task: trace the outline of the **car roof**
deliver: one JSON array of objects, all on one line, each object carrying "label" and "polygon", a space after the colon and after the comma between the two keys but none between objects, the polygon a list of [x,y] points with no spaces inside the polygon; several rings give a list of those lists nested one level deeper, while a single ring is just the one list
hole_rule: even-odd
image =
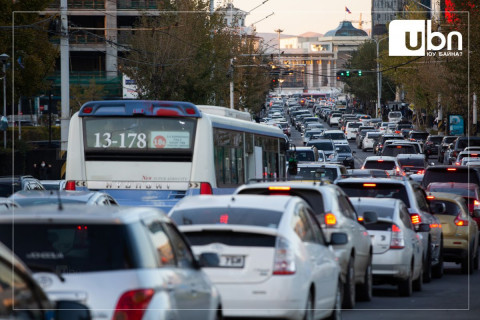
[{"label": "car roof", "polygon": [[[436,200],[449,201],[453,202],[455,201],[461,203],[459,204],[464,203],[464,200],[462,196],[456,194],[444,192],[427,192],[427,199],[432,200]],[[431,198],[432,196],[436,198],[433,199]]]},{"label": "car roof", "polygon": [[300,162],[296,165],[299,167],[309,167],[328,168],[339,168],[343,165],[339,164],[322,162]]},{"label": "car roof", "polygon": [[[233,208],[262,209],[266,209],[274,211],[284,211],[287,206],[293,201],[295,197],[289,196],[279,196],[271,197],[273,196],[250,195],[198,195],[196,196],[186,197],[177,203],[171,212],[178,210],[185,210],[203,208],[214,207],[229,208]],[[257,185],[256,183],[251,185]]]},{"label": "car roof", "polygon": [[425,155],[423,154],[398,154],[397,157],[397,159],[402,158],[414,158],[425,159]]},{"label": "car roof", "polygon": [[435,187],[439,187],[457,189],[474,189],[479,188],[477,184],[471,183],[451,182],[431,182],[427,187],[427,188],[430,186]]},{"label": "car roof", "polygon": [[75,199],[79,201],[84,201],[86,202],[93,197],[101,195],[107,193],[95,191],[81,191],[59,190],[23,190],[15,193],[10,196],[11,199],[30,198],[51,198],[70,199]]},{"label": "car roof", "polygon": [[339,183],[374,183],[381,184],[379,183],[390,184],[400,184],[405,185],[406,179],[392,178],[393,177],[388,178],[378,177],[371,178],[373,177],[352,177],[350,178],[343,178],[337,181]]},{"label": "car roof", "polygon": [[0,215],[0,222],[12,222],[12,218],[11,214],[15,216],[15,223],[27,222],[34,223],[41,221],[65,223],[92,223],[97,224],[101,223],[108,224],[125,224],[140,221],[140,219],[145,218],[150,216],[157,217],[163,221],[169,221],[164,212],[157,208],[149,207],[110,206],[87,206],[83,204],[64,204],[61,210],[58,205],[50,205],[20,208],[16,208]]},{"label": "car roof", "polygon": [[390,156],[369,156],[365,158],[365,161],[370,160],[374,161],[377,160],[395,161],[396,161],[396,157]]}]

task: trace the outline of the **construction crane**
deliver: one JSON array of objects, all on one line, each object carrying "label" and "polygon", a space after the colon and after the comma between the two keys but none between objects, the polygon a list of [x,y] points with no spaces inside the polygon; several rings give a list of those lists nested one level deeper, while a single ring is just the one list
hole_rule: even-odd
[{"label": "construction crane", "polygon": [[360,29],[363,29],[363,23],[368,23],[372,21],[362,20],[362,13],[360,13],[359,16],[359,20],[351,20],[352,23],[358,23]]}]

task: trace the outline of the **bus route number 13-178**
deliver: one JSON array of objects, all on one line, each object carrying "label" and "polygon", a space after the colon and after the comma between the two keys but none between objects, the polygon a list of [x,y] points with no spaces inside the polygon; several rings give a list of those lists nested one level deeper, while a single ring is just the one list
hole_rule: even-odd
[{"label": "bus route number 13-178", "polygon": [[147,135],[144,133],[120,133],[117,137],[113,138],[111,133],[107,132],[103,133],[94,133],[95,137],[95,148],[111,148],[109,147],[118,148],[136,148],[143,149],[147,147]]}]

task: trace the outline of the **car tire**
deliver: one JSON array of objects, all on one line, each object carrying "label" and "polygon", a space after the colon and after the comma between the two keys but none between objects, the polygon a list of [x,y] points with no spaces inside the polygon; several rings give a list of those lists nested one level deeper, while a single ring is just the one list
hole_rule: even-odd
[{"label": "car tire", "polygon": [[432,276],[432,253],[431,244],[429,240],[428,244],[427,255],[426,255],[424,263],[423,280],[424,283],[428,283],[431,282]]},{"label": "car tire", "polygon": [[348,264],[347,269],[346,280],[344,285],[343,294],[343,308],[346,309],[353,309],[355,305],[355,287],[356,289],[355,280],[354,259],[352,256]]},{"label": "car tire", "polygon": [[473,249],[471,249],[467,255],[461,261],[461,270],[462,274],[472,274],[474,270],[474,256]]},{"label": "car tire", "polygon": [[215,317],[215,320],[223,320],[223,313],[221,307],[218,307]]},{"label": "car tire", "polygon": [[370,256],[368,265],[367,266],[365,272],[364,279],[364,283],[357,286],[359,287],[355,290],[357,290],[357,294],[356,296],[358,301],[371,301],[372,297],[373,285],[372,264],[372,257]]},{"label": "car tire", "polygon": [[423,271],[424,267],[422,263],[422,269],[417,279],[413,281],[413,291],[420,291],[422,290],[423,280]]},{"label": "car tire", "polygon": [[413,291],[412,282],[412,278],[413,268],[411,268],[410,272],[407,279],[401,281],[398,285],[398,292],[400,296],[407,297],[411,296]]},{"label": "car tire", "polygon": [[337,290],[336,294],[335,295],[335,301],[334,306],[332,312],[330,316],[325,319],[329,320],[340,320],[342,319],[341,312],[342,308],[343,290],[343,285],[340,279],[338,279]]},{"label": "car tire", "polygon": [[314,320],[314,297],[311,291],[310,291],[308,296],[305,309],[305,313],[303,319],[304,320]]},{"label": "car tire", "polygon": [[432,269],[432,275],[433,277],[438,279],[443,277],[444,271],[444,267],[443,248],[443,237],[441,240],[441,243],[439,255],[439,261]]}]

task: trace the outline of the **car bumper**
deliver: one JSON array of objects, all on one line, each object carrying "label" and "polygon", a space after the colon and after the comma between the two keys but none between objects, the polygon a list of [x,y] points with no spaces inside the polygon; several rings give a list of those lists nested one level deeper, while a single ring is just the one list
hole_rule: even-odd
[{"label": "car bumper", "polygon": [[467,239],[450,239],[446,238],[443,242],[443,256],[445,261],[457,262],[464,258],[468,256],[468,250],[469,246],[468,245],[469,243]]},{"label": "car bumper", "polygon": [[372,274],[375,281],[379,280],[392,279],[397,279],[401,280],[407,278],[410,270],[410,264],[411,254],[404,249],[390,249],[383,253],[373,254],[372,263]]},{"label": "car bumper", "polygon": [[279,276],[270,278],[267,282],[256,284],[215,284],[219,291],[222,298],[223,310],[223,315],[227,317],[256,317],[277,318],[302,319],[307,297],[305,293],[309,291],[306,285],[299,285],[299,281],[298,277],[290,276]]}]

